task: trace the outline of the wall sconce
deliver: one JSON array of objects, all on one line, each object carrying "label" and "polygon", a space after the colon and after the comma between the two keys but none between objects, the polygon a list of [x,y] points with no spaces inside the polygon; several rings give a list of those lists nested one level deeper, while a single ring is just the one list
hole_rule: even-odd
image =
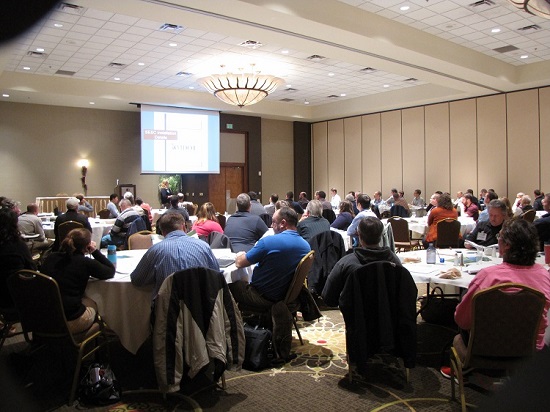
[{"label": "wall sconce", "polygon": [[80,159],[77,164],[81,169],[81,178],[80,178],[82,186],[84,192],[84,196],[87,196],[87,190],[86,177],[89,164],[89,161],[86,159]]}]

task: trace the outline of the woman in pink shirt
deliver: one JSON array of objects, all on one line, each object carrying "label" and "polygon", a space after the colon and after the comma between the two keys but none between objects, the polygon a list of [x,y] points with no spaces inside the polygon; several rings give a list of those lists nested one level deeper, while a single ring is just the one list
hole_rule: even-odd
[{"label": "woman in pink shirt", "polygon": [[211,232],[218,232],[223,233],[223,230],[216,217],[216,212],[214,206],[211,202],[205,202],[200,208],[197,214],[198,219],[193,225],[192,229],[195,230],[198,235],[207,237]]}]

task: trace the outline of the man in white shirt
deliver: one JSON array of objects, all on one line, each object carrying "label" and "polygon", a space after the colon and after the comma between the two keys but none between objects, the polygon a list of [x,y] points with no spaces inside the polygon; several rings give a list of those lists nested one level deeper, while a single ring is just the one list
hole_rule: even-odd
[{"label": "man in white shirt", "polygon": [[117,218],[119,214],[118,210],[117,205],[119,201],[118,195],[114,193],[110,195],[110,200],[106,207],[109,210],[110,214],[109,218]]},{"label": "man in white shirt", "polygon": [[273,216],[275,212],[276,208],[276,204],[278,200],[279,199],[278,194],[274,193],[270,195],[270,203],[264,206],[265,213],[270,214],[268,215]]},{"label": "man in white shirt", "polygon": [[341,201],[341,197],[337,194],[337,190],[336,188],[332,188],[330,189],[331,193],[331,199],[330,204],[331,202],[332,209],[336,211],[339,210],[339,206]]}]

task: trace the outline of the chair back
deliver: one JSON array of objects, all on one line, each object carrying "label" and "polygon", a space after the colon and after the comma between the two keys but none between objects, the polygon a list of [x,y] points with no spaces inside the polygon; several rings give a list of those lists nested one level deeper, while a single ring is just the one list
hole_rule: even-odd
[{"label": "chair back", "polygon": [[60,245],[70,231],[77,228],[82,228],[84,227],[82,223],[75,221],[67,221],[62,223],[58,226],[58,231],[59,243]]},{"label": "chair back", "polygon": [[399,205],[393,205],[390,209],[390,216],[409,217],[409,212],[403,206]]},{"label": "chair back", "polygon": [[532,223],[534,220],[536,215],[536,211],[534,209],[530,209],[522,214],[521,217],[525,220]]},{"label": "chair back", "polygon": [[272,223],[272,216],[267,213],[263,213],[258,216],[264,221],[264,222],[268,228],[271,227]]},{"label": "chair back", "polygon": [[305,282],[307,276],[313,263],[315,252],[311,251],[303,257],[299,263],[295,271],[294,276],[289,286],[289,287],[283,303],[288,304],[296,301]]},{"label": "chair back", "polygon": [[308,289],[315,294],[321,295],[327,279],[334,266],[346,253],[346,247],[342,235],[336,231],[332,230],[328,230],[317,234],[307,241],[310,244],[311,250],[316,251],[311,268],[307,278],[308,285]]},{"label": "chair back", "polygon": [[481,291],[475,294],[472,300],[472,325],[463,368],[473,367],[505,369],[506,363],[514,363],[535,353],[537,339],[545,303],[545,296],[542,292],[525,285],[514,283],[504,283]]},{"label": "chair back", "polygon": [[231,243],[230,238],[226,235],[222,233],[218,232],[211,232],[208,236],[207,241],[210,246],[211,249],[231,249]]},{"label": "chair back", "polygon": [[145,230],[147,231],[142,231],[132,234],[128,239],[128,250],[145,249],[149,249],[153,244],[152,240],[152,236],[153,232]]},{"label": "chair back", "polygon": [[393,236],[395,242],[401,242],[410,243],[410,235],[408,221],[400,217],[393,216],[388,221],[392,228]]},{"label": "chair back", "polygon": [[331,225],[336,219],[336,216],[334,211],[331,209],[323,209],[322,214],[323,217],[328,220]]},{"label": "chair back", "polygon": [[61,296],[57,282],[52,278],[35,271],[27,270],[22,270],[8,278],[7,283],[15,305],[19,313],[22,327],[26,333],[32,332],[34,338],[38,337],[60,339],[66,340],[76,345],[72,336],[68,328],[62,304]]},{"label": "chair back", "polygon": [[110,217],[110,211],[108,209],[104,208],[104,209],[99,210],[98,214],[100,218],[101,219],[109,219]]},{"label": "chair back", "polygon": [[454,247],[453,248],[459,247],[459,242],[461,223],[455,219],[447,218],[442,220],[437,223],[437,235],[436,246],[440,248]]}]

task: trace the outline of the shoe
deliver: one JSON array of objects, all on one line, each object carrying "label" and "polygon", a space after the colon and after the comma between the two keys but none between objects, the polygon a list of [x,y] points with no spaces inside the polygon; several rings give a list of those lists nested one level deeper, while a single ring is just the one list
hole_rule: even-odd
[{"label": "shoe", "polygon": [[[440,368],[440,371],[441,375],[447,379],[451,379],[451,376],[454,375],[450,366],[444,366]],[[467,369],[463,369],[462,373],[464,378],[463,380],[465,385],[467,383],[467,379],[464,379],[466,375],[473,371],[473,368],[469,368]],[[454,379],[456,384],[457,383],[458,385],[458,380],[455,376]]]}]

